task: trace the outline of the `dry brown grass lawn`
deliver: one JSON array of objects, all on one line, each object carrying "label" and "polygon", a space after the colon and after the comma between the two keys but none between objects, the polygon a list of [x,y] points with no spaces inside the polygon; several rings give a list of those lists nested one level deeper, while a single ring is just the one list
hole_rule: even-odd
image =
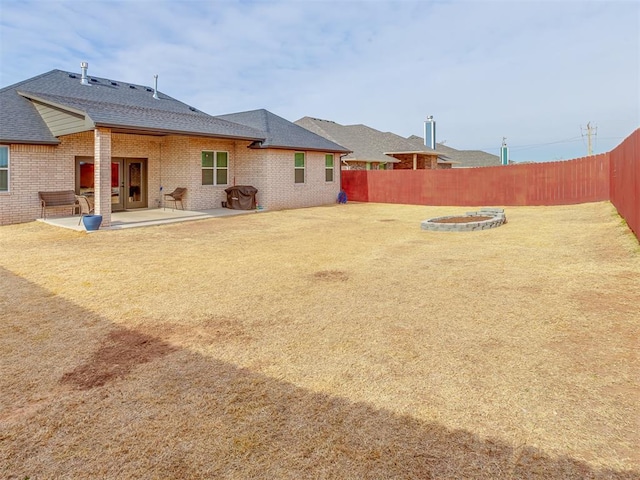
[{"label": "dry brown grass lawn", "polygon": [[420,231],[420,220],[465,212],[465,208],[358,204],[275,212],[139,229],[86,234],[35,223],[0,227],[0,470],[2,478],[190,478],[640,478],[639,432],[640,247],[608,202],[564,207],[508,207],[506,226],[482,232],[448,233]]}]

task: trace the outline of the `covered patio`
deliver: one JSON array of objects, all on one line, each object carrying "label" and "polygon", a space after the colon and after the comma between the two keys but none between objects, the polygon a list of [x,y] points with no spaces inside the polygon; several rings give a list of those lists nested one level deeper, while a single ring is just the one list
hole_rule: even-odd
[{"label": "covered patio", "polygon": [[[255,213],[263,210],[239,210],[224,208],[194,211],[173,209],[156,208],[152,209],[140,209],[111,213],[111,225],[102,227],[98,230],[114,230],[143,227],[199,220],[210,218],[233,216]],[[45,219],[36,220],[51,225],[79,231],[85,231],[85,227],[81,221],[79,215],[69,216],[49,217]]]},{"label": "covered patio", "polygon": [[385,155],[393,157],[401,161],[393,167],[395,170],[402,169],[422,170],[425,169],[442,169],[451,168],[454,163],[459,163],[447,159],[435,152],[423,151],[399,151],[395,152],[385,152]]}]

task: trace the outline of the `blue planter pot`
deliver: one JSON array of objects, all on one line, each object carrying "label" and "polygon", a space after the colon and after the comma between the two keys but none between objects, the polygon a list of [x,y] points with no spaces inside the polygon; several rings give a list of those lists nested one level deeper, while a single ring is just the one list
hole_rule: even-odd
[{"label": "blue planter pot", "polygon": [[83,216],[83,223],[87,231],[93,231],[98,230],[101,224],[102,220],[102,215],[87,214]]}]

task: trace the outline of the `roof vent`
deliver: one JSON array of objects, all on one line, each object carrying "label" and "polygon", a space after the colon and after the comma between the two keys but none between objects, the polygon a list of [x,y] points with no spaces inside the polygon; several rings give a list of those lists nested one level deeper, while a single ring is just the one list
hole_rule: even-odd
[{"label": "roof vent", "polygon": [[99,83],[100,82],[96,79],[94,78],[91,78],[90,81],[95,83]]},{"label": "roof vent", "polygon": [[148,92],[153,92],[153,89],[149,87],[147,87],[146,90]]},{"label": "roof vent", "polygon": [[118,83],[116,82],[112,81],[110,82],[112,86],[118,86]]},{"label": "roof vent", "polygon": [[153,98],[155,99],[159,99],[157,91],[158,85],[158,74],[154,75],[154,89]]},{"label": "roof vent", "polygon": [[190,106],[189,109],[194,112],[198,111],[197,110],[196,108]]},{"label": "roof vent", "polygon": [[137,88],[133,85],[129,85],[129,88],[131,89],[135,89]]},{"label": "roof vent", "polygon": [[74,79],[78,77],[74,74],[72,73],[70,73],[69,76],[69,78],[74,78]]},{"label": "roof vent", "polygon": [[84,85],[90,85],[87,75],[88,63],[86,62],[81,62],[81,73],[82,71],[81,84]]}]

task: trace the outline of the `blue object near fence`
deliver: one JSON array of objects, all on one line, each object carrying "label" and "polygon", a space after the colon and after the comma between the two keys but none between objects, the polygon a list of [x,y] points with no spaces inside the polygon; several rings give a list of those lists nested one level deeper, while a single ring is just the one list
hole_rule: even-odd
[{"label": "blue object near fence", "polygon": [[341,190],[338,195],[338,196],[337,200],[339,204],[346,204],[347,202],[347,196],[345,191]]}]

